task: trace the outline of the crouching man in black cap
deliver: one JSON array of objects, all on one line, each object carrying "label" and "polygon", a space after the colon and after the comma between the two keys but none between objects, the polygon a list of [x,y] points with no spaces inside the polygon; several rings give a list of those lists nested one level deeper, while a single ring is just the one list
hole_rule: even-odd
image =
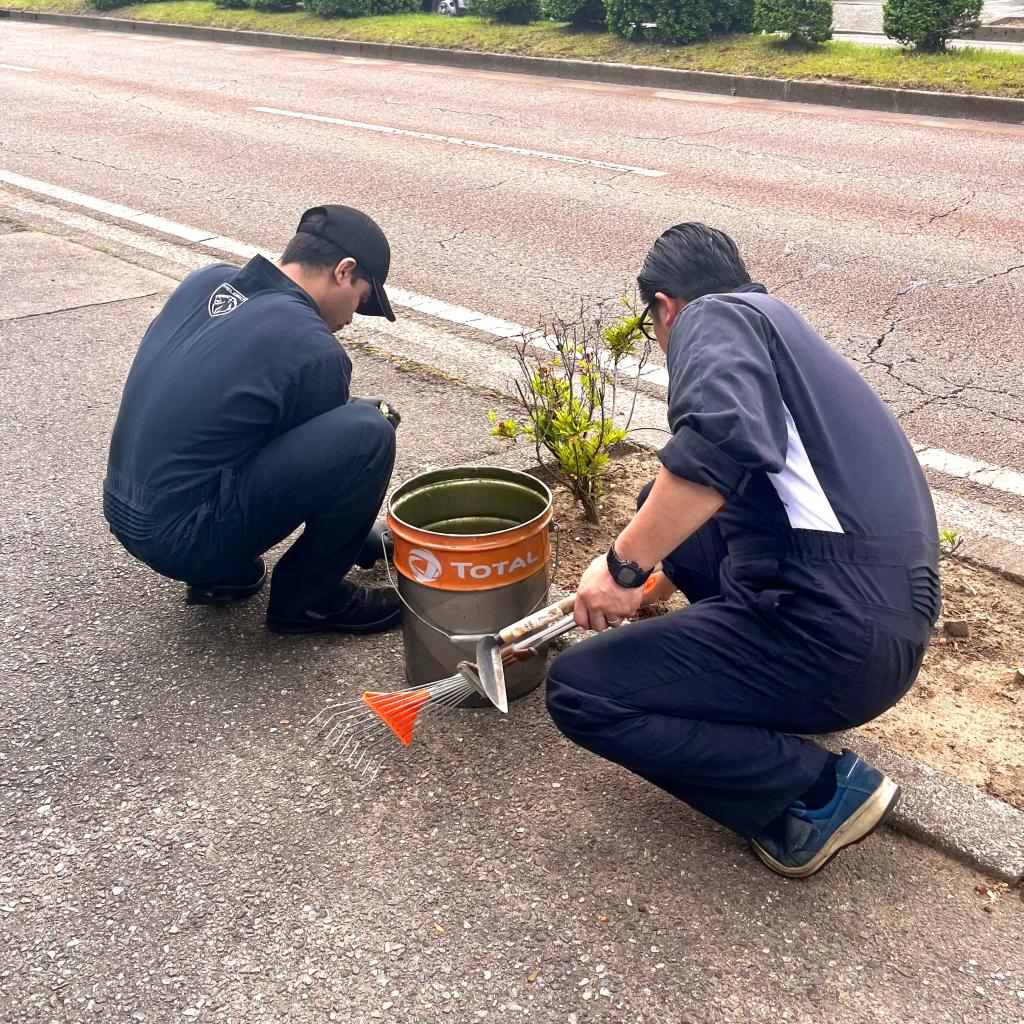
[{"label": "crouching man in black cap", "polygon": [[333,334],[350,323],[355,313],[395,320],[384,286],[390,263],[390,246],[374,220],[350,207],[331,205],[308,210],[277,264],[256,255],[243,269],[221,263],[194,272],[176,289],[145,335],[128,376],[112,438],[104,490],[104,511],[112,532],[130,553],[163,575],[187,583],[190,603],[221,604],[258,593],[267,575],[262,554],[305,524],[274,570],[266,625],[278,633],[344,632],[370,634],[400,622],[401,606],[392,591],[357,586],[343,578],[354,564],[371,565],[381,550],[374,522],[392,473],[399,414],[387,402],[350,397],[351,361]]}]

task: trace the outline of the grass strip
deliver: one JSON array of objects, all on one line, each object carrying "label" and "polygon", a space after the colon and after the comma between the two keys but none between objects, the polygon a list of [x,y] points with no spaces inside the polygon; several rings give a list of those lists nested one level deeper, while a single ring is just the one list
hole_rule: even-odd
[{"label": "grass strip", "polygon": [[[610,62],[781,79],[824,81],[980,95],[1024,97],[1024,57],[1016,54],[975,49],[959,49],[936,55],[835,41],[810,49],[801,49],[775,39],[758,35],[733,35],[679,47],[632,43],[602,31],[572,31],[566,25],[543,21],[524,26],[498,25],[475,17],[451,18],[425,14],[396,15],[351,19],[327,19],[302,12],[269,13],[252,10],[219,9],[207,0],[173,0],[122,7],[107,14],[142,22],[158,22],[486,52]],[[77,0],[0,0],[0,8],[71,13],[98,13]]]}]

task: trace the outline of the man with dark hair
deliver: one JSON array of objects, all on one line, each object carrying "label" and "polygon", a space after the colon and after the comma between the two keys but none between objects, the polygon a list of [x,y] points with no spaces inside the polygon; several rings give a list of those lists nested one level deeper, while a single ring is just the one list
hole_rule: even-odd
[{"label": "man with dark hair", "polygon": [[277,264],[257,255],[243,269],[221,263],[194,272],[176,289],[147,331],[128,376],[112,438],[104,489],[104,511],[112,532],[130,553],[163,575],[186,583],[189,603],[220,604],[252,596],[262,588],[267,573],[262,555],[305,523],[303,532],[276,564],[267,615],[267,627],[281,633],[339,632],[368,633],[390,628],[401,620],[401,605],[391,590],[358,586],[343,578],[355,563],[369,568],[381,552],[381,535],[373,525],[392,473],[399,413],[382,400],[350,397],[351,362],[334,334],[350,323],[355,313],[395,320],[384,286],[390,266],[390,247],[378,224],[355,208],[334,205],[308,209]]},{"label": "man with dark hair", "polygon": [[[900,796],[897,785],[848,750],[837,756],[799,734],[820,734],[864,724],[894,705],[912,686],[939,610],[936,521],[928,487],[915,455],[894,416],[846,360],[837,354],[794,309],[753,283],[731,238],[702,224],[681,224],[666,231],[653,245],[637,281],[649,309],[648,328],[668,357],[670,439],[659,454],[663,468],[641,495],[635,518],[581,578],[575,609],[577,622],[601,634],[561,654],[550,666],[547,704],[555,723],[573,741],[629,769],[742,836],[769,868],[789,877],[811,876],[843,848],[864,838],[880,824]],[[685,610],[606,631],[677,588],[690,600]],[[660,561],[665,578],[645,600],[642,586]]]}]

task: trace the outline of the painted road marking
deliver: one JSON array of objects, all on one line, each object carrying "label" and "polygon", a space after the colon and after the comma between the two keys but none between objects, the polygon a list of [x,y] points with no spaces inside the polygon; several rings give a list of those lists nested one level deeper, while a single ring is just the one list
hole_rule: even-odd
[{"label": "painted road marking", "polygon": [[331,124],[384,134],[452,144],[483,150],[491,150],[529,157],[545,159],[578,166],[588,166],[648,177],[664,177],[667,172],[621,164],[494,143],[404,129],[325,116],[266,107],[251,107],[253,111],[291,118]]},{"label": "painted road marking", "polygon": [[[24,190],[99,212],[105,215],[247,259],[258,253],[273,261],[280,255],[232,238],[198,229],[71,190],[0,169],[0,181]],[[418,311],[451,324],[469,327],[504,340],[526,339],[535,346],[550,348],[552,343],[522,325],[464,307],[451,304],[389,285],[388,293],[393,305]],[[972,483],[1010,494],[1024,496],[1024,473],[929,446],[911,442],[921,464],[949,476],[964,479]],[[645,379],[665,387],[669,383],[665,367],[655,367],[651,373],[644,373]]]},{"label": "painted road marking", "polygon": [[0,63],[0,69],[10,70],[19,72],[32,73],[36,72],[37,69],[10,64]]}]

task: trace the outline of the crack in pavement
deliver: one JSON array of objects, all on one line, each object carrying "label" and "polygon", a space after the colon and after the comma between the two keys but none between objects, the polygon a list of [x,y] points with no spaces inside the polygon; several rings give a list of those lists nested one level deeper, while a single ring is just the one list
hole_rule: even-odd
[{"label": "crack in pavement", "polygon": [[49,309],[36,313],[25,314],[18,316],[0,319],[0,325],[22,321],[44,316],[77,311],[83,309],[89,309],[124,302],[151,298],[166,294],[162,290],[137,295],[123,296],[117,298],[53,309]]},{"label": "crack in pavement", "polygon": [[1011,266],[1003,270],[964,282],[947,282],[945,286],[952,289],[963,289],[977,287],[987,283],[992,280],[1007,276],[1017,271],[1024,270],[1024,263]]},{"label": "crack in pavement", "polygon": [[977,197],[979,190],[976,189],[971,191],[967,197],[961,199],[950,209],[943,212],[932,215],[928,220],[924,226],[929,226],[939,220],[944,219],[964,209]]}]

